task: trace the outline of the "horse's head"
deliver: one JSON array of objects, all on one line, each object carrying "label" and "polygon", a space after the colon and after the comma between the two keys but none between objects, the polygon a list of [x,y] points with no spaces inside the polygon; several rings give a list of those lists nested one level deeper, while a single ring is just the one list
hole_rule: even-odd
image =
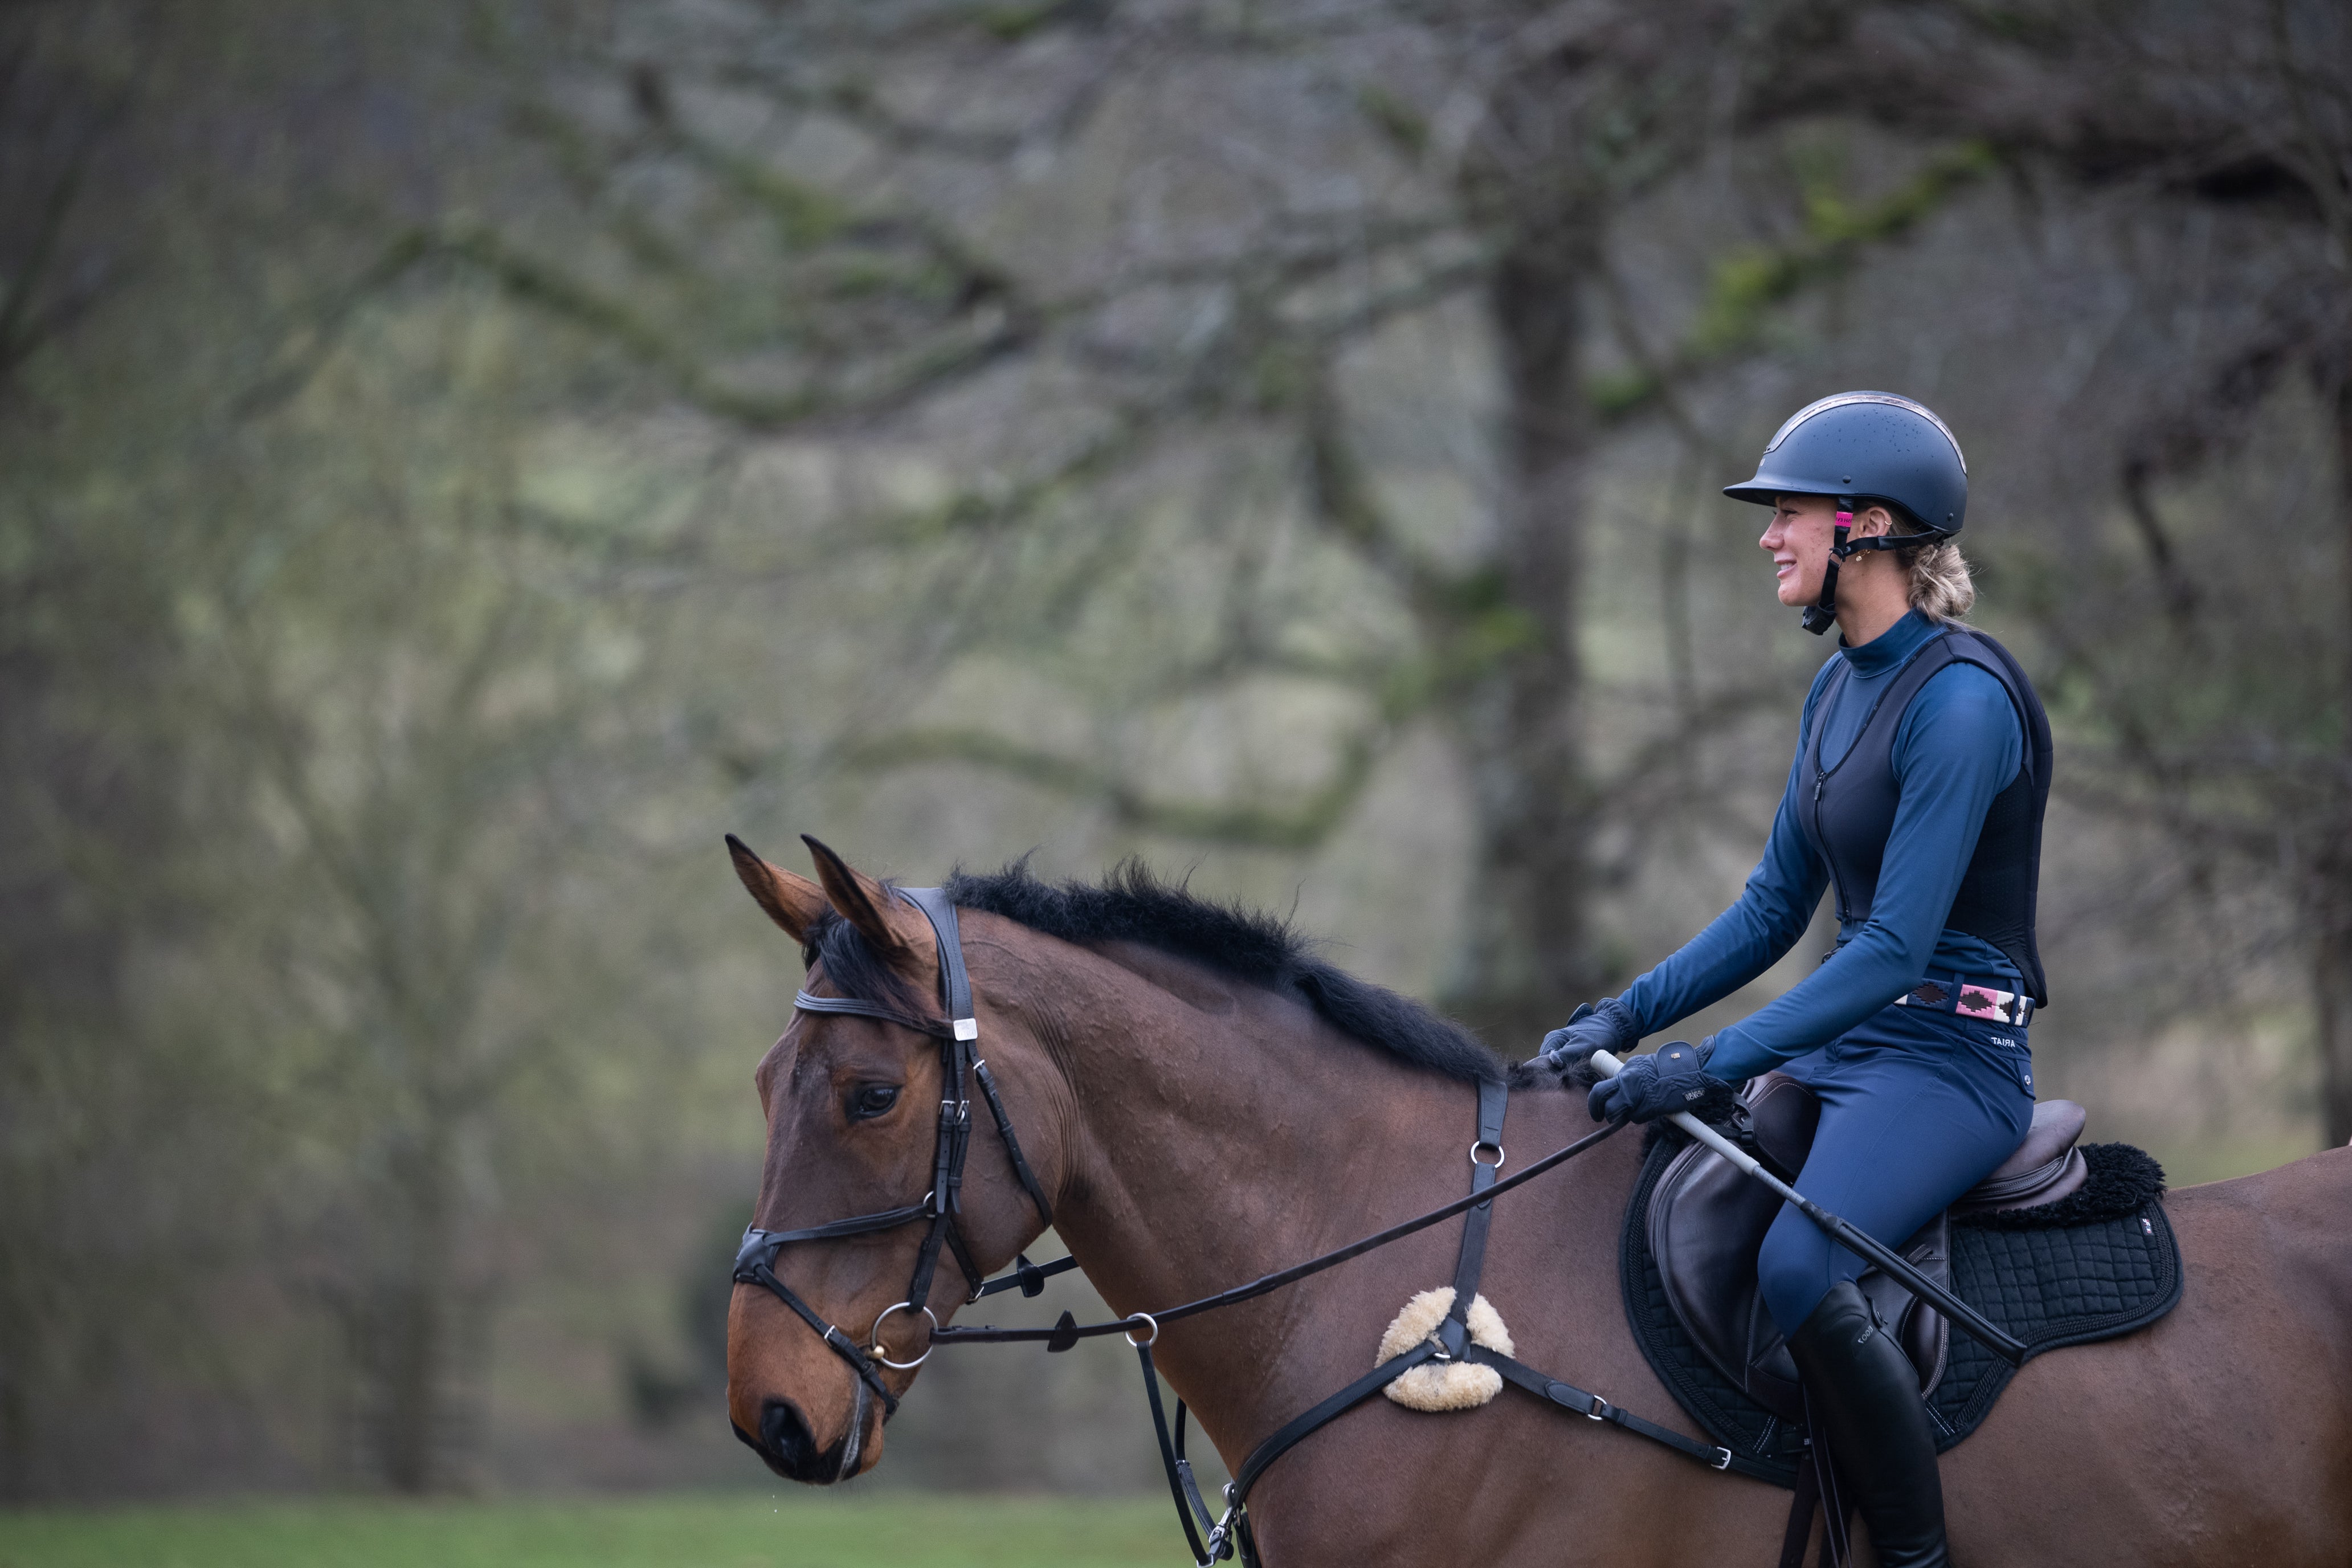
[{"label": "horse's head", "polygon": [[[922,910],[809,838],[821,881],[813,882],[769,864],[730,837],[737,873],[756,901],[803,950],[812,994],[856,999],[903,1019],[802,1009],[754,1074],[769,1131],[754,1230],[779,1234],[924,1205],[934,1187],[953,1035],[942,1027],[940,968],[933,928]],[[773,1279],[807,1313],[764,1283],[737,1283],[730,1310],[729,1409],[737,1433],[781,1476],[822,1485],[862,1472],[880,1458],[883,1419],[928,1348],[929,1314],[943,1323],[973,1286],[963,1267],[999,1268],[1043,1228],[1003,1153],[980,1147],[994,1139],[985,1109],[970,1128],[961,1208],[950,1237],[925,1212],[855,1234],[791,1241],[772,1250]],[[1022,1128],[1032,1159],[1052,1149],[1044,1094],[1024,1094],[1015,1081],[1045,1058],[1013,1020],[976,996],[987,1052]],[[928,1289],[916,1281],[926,1240],[938,1250]],[[970,1104],[982,1105],[976,1084],[966,1083]],[[1051,1191],[1050,1160],[1036,1168]]]}]

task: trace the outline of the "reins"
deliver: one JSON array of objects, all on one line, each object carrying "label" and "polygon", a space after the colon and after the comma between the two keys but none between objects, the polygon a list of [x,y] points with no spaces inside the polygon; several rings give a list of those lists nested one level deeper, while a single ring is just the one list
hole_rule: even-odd
[{"label": "reins", "polygon": [[[1482,1274],[1492,1202],[1612,1136],[1623,1124],[1611,1123],[1501,1178],[1507,1087],[1497,1079],[1479,1082],[1478,1135],[1470,1147],[1473,1188],[1467,1195],[1333,1250],[1244,1284],[1169,1308],[1081,1325],[1066,1310],[1050,1329],[940,1326],[927,1304],[943,1246],[969,1283],[968,1303],[1013,1288],[1034,1298],[1050,1277],[1077,1267],[1074,1256],[1038,1265],[1019,1255],[1013,1271],[987,1280],[967,1247],[959,1218],[971,1128],[966,1079],[977,1082],[1016,1177],[1045,1226],[1052,1225],[1051,1205],[1024,1157],[992,1077],[977,1053],[978,1034],[954,906],[942,889],[893,889],[924,913],[938,943],[944,1018],[928,1019],[864,999],[796,994],[798,1010],[875,1018],[940,1040],[942,1089],[930,1190],[918,1203],[792,1230],[747,1229],[734,1263],[733,1279],[765,1289],[783,1301],[856,1373],[856,1396],[838,1474],[854,1473],[872,1397],[894,1414],[898,1402],[882,1381],[881,1369],[912,1370],[943,1342],[1044,1342],[1049,1353],[1069,1350],[1082,1339],[1124,1333],[1137,1351],[1169,1486],[1195,1563],[1202,1568],[1239,1552],[1244,1565],[1258,1562],[1245,1505],[1250,1489],[1270,1465],[1297,1442],[1417,1366],[1432,1362],[1464,1362],[1491,1367],[1509,1383],[1569,1411],[1633,1432],[1715,1468],[1766,1477],[1766,1472],[1727,1448],[1696,1442],[1469,1340],[1465,1321]],[[1466,1212],[1452,1306],[1433,1333],[1277,1428],[1253,1449],[1223,1493],[1227,1508],[1219,1517],[1207,1508],[1183,1448],[1187,1408],[1180,1399],[1171,1432],[1151,1351],[1163,1324],[1258,1298]],[[929,1220],[905,1297],[878,1314],[864,1346],[818,1313],[773,1272],[783,1245],[867,1234]],[[900,1311],[919,1312],[931,1327],[924,1350],[910,1362],[890,1360],[878,1337],[883,1323]]]},{"label": "reins", "polygon": [[[1255,1299],[1476,1207],[1552,1169],[1619,1131],[1625,1123],[1612,1123],[1540,1159],[1519,1173],[1411,1219],[1310,1259],[1226,1290],[1151,1313],[1137,1312],[1123,1318],[1079,1326],[1065,1312],[1063,1321],[1049,1328],[942,1327],[934,1332],[933,1342],[1046,1342],[1049,1351],[1063,1351],[1083,1339],[1172,1322],[1184,1318]],[[998,1287],[1015,1281],[1008,1276]]]}]

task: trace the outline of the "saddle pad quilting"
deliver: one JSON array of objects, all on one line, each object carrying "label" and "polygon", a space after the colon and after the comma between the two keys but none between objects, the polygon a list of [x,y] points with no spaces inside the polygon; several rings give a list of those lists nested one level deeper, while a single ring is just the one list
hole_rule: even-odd
[{"label": "saddle pad quilting", "polygon": [[[1959,1222],[1952,1226],[1954,1288],[1959,1295],[2028,1344],[2031,1353],[2118,1336],[2154,1322],[2178,1303],[2183,1284],[2178,1246],[2160,1201],[2151,1201],[2133,1215],[2043,1230],[1990,1229]],[[1981,1424],[2013,1373],[2007,1364],[1961,1332],[1952,1335],[1947,1373],[1929,1406],[1940,1434],[1939,1448],[1949,1448]]]},{"label": "saddle pad quilting", "polygon": [[[2179,1301],[2183,1281],[2177,1244],[2158,1198],[2126,1215],[2040,1229],[1994,1228],[1958,1220],[1951,1226],[1952,1284],[1958,1294],[2029,1346],[2029,1354],[2124,1334],[2158,1320]],[[1654,1145],[1636,1183],[1621,1237],[1621,1282],[1630,1326],[1650,1365],[1686,1411],[1718,1443],[1785,1474],[1791,1486],[1803,1439],[1754,1402],[1700,1352],[1672,1311],[1649,1247],[1645,1219],[1651,1192],[1677,1150],[1675,1140]],[[1961,1331],[1950,1333],[1948,1368],[1927,1404],[1941,1451],[1954,1447],[1979,1426],[2013,1374],[2009,1366]],[[2090,1145],[2084,1153],[2095,1163],[2112,1146]]]}]

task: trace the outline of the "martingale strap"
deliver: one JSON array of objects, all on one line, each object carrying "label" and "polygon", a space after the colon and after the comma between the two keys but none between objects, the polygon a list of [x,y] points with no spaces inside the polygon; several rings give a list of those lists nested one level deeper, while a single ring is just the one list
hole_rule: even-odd
[{"label": "martingale strap", "polygon": [[[1468,1344],[1466,1317],[1481,1280],[1492,1215],[1492,1201],[1490,1197],[1468,1211],[1453,1284],[1454,1296],[1447,1316],[1440,1326],[1440,1339],[1448,1355],[1460,1359]],[[1507,1108],[1507,1089],[1503,1083],[1482,1081],[1479,1086],[1479,1133],[1469,1152],[1474,1196],[1492,1189],[1506,1158],[1501,1140],[1503,1122]],[[1492,1150],[1492,1163],[1480,1159],[1481,1150]]]},{"label": "martingale strap", "polygon": [[1602,1396],[1554,1378],[1506,1355],[1474,1343],[1461,1359],[1494,1368],[1506,1380],[1560,1407],[1596,1421],[1603,1421],[1659,1443],[1718,1471],[1730,1470],[1759,1479],[1775,1480],[1777,1472],[1719,1446],[1696,1441],[1618,1407]]}]

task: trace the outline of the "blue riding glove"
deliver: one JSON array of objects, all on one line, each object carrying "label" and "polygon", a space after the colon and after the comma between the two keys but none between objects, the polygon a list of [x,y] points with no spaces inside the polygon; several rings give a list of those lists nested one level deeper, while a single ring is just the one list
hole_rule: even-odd
[{"label": "blue riding glove", "polygon": [[1547,1068],[1561,1072],[1588,1059],[1594,1051],[1604,1049],[1622,1057],[1639,1042],[1642,1032],[1635,1018],[1621,1001],[1612,997],[1596,1004],[1580,1005],[1565,1026],[1549,1031],[1544,1037],[1538,1056]]},{"label": "blue riding glove", "polygon": [[1588,1109],[1594,1121],[1649,1122],[1678,1110],[1690,1110],[1707,1097],[1712,1082],[1703,1071],[1708,1047],[1675,1041],[1660,1047],[1655,1053],[1630,1058],[1615,1077],[1600,1081],[1589,1091]]}]

